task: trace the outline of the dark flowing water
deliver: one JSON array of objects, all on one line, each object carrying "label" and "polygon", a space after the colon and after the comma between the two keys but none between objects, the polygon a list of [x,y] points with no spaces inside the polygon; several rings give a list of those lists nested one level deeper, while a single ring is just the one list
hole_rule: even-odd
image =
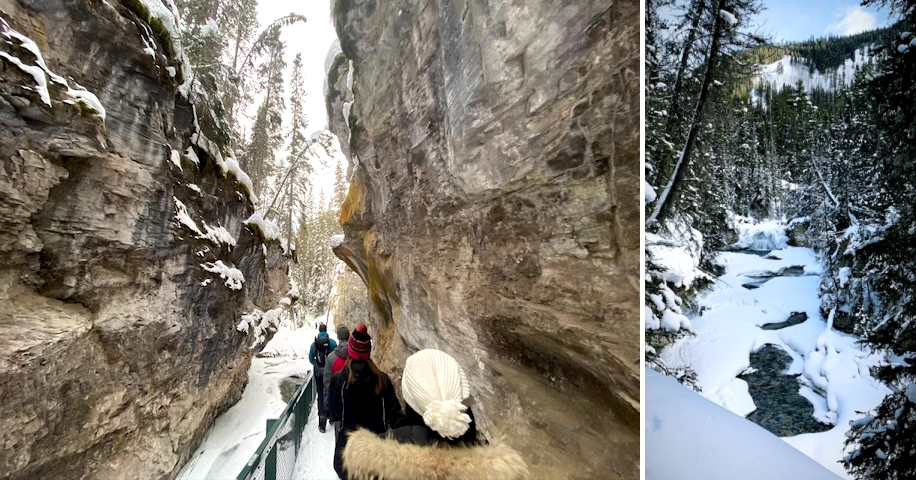
[{"label": "dark flowing water", "polygon": [[766,324],[760,327],[761,329],[766,330],[777,330],[789,327],[795,325],[800,324],[806,321],[808,317],[806,313],[802,312],[793,312],[787,320],[783,322],[776,323]]},{"label": "dark flowing water", "polygon": [[796,375],[787,375],[783,373],[792,361],[792,357],[777,346],[767,345],[750,355],[750,364],[755,372],[738,376],[748,383],[750,395],[753,399],[757,409],[746,417],[748,419],[780,437],[792,436],[804,433],[814,433],[830,430],[834,426],[820,422],[813,417],[814,409],[813,405],[799,393],[799,383]]}]

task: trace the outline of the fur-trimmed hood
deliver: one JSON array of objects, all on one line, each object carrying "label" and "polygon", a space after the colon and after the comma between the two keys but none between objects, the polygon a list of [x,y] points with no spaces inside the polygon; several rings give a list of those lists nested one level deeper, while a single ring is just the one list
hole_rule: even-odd
[{"label": "fur-trimmed hood", "polygon": [[518,453],[509,446],[500,442],[470,447],[426,447],[397,441],[392,438],[384,438],[364,429],[360,429],[351,433],[343,453],[343,463],[350,480],[369,480],[373,479],[396,480],[478,480],[488,478],[507,480],[522,480],[528,478],[528,467]]}]

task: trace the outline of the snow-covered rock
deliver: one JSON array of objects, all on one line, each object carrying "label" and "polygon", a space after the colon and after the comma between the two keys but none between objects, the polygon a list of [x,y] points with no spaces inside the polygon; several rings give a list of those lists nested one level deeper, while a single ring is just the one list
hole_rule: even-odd
[{"label": "snow-covered rock", "polygon": [[762,251],[771,250],[783,249],[787,247],[788,238],[786,234],[786,225],[779,221],[772,220],[760,223],[738,223],[739,239],[732,247],[738,248]]}]

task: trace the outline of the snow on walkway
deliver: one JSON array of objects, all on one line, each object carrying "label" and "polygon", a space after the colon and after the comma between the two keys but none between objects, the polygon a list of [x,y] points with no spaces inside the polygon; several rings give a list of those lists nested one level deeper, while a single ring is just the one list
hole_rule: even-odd
[{"label": "snow on walkway", "polygon": [[318,424],[317,409],[313,408],[311,412],[305,434],[303,438],[300,450],[301,454],[298,459],[294,471],[293,478],[297,480],[339,480],[333,466],[333,458],[335,443],[333,427],[329,422],[326,433],[318,432]]},{"label": "snow on walkway", "polygon": [[[309,348],[317,332],[313,327],[297,330],[280,329],[261,354],[273,356],[253,359],[248,373],[249,380],[241,399],[224,413],[218,417],[200,445],[178,475],[176,480],[234,479],[264,439],[267,418],[277,418],[286,405],[281,396],[280,385],[285,377],[306,377],[312,368],[308,360]],[[333,435],[330,430],[317,440],[317,407],[314,403],[303,443],[309,444],[304,451],[306,456],[319,466],[325,464],[333,475]],[[320,470],[315,470],[315,476],[297,475],[297,479],[324,479]],[[329,332],[334,339],[333,329],[329,327]],[[335,474],[327,479],[337,479]],[[328,438],[331,443],[328,451]]]},{"label": "snow on walkway", "polygon": [[[771,251],[777,260],[746,253],[724,252],[719,256],[727,271],[699,301],[703,314],[691,319],[693,335],[681,339],[662,351],[660,356],[670,367],[689,366],[695,369],[702,396],[743,417],[756,409],[745,381],[736,377],[750,367],[750,354],[768,344],[782,348],[793,360],[786,374],[799,374],[800,393],[813,402],[815,419],[837,426],[825,432],[786,437],[785,441],[844,478],[850,478],[838,462],[843,455],[843,445],[850,421],[860,417],[855,411],[868,411],[877,406],[890,391],[870,375],[869,367],[883,363],[883,355],[873,353],[856,343],[857,338],[829,328],[819,312],[818,288],[822,269],[811,248],[788,247]],[[754,275],[778,272],[782,267],[804,266],[803,276],[780,276],[770,279],[754,290],[741,286],[754,280]],[[808,318],[804,323],[777,330],[761,330],[760,326],[784,321],[794,312],[805,312]]]}]

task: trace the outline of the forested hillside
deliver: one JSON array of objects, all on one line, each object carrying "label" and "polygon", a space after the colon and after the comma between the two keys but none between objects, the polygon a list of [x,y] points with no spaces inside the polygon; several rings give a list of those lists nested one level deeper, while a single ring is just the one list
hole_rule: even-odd
[{"label": "forested hillside", "polygon": [[[227,120],[228,143],[239,152],[240,165],[251,177],[255,195],[260,199],[256,210],[296,253],[292,278],[297,282],[302,294],[300,307],[308,316],[325,312],[338,261],[328,247],[330,236],[341,232],[337,220],[346,192],[346,181],[340,159],[332,159],[336,142],[325,126],[326,118],[309,119],[304,112],[306,89],[303,79],[304,69],[301,54],[296,54],[288,64],[287,45],[282,34],[288,26],[307,23],[303,15],[290,13],[264,25],[258,23],[258,0],[233,0],[214,2],[195,0],[178,0],[177,5],[185,23],[185,34],[188,40],[187,54],[194,69],[198,87],[206,91]],[[335,168],[334,185],[323,185],[318,178],[319,169]]]},{"label": "forested hillside", "polygon": [[[646,129],[647,329],[648,363],[695,386],[697,375],[692,365],[667,365],[661,349],[691,334],[691,322],[710,306],[697,294],[706,286],[721,283],[726,267],[718,251],[741,249],[773,250],[767,258],[779,259],[785,246],[813,248],[820,266],[806,265],[807,275],[821,272],[817,294],[820,320],[827,330],[859,339],[863,354],[880,354],[881,361],[862,369],[890,390],[876,410],[850,426],[843,465],[854,478],[913,478],[916,462],[912,455],[916,434],[916,368],[912,362],[916,346],[913,294],[916,289],[916,194],[914,169],[916,122],[916,37],[910,31],[916,17],[916,1],[865,0],[864,5],[891,6],[897,24],[847,37],[829,37],[778,45],[759,35],[752,20],[764,5],[756,0],[696,0],[675,3],[650,0],[647,4]],[[829,386],[819,393],[816,380],[811,387],[827,400],[829,412],[838,411]],[[659,12],[672,8],[681,14],[672,19]],[[815,350],[831,354],[819,339]]]}]

